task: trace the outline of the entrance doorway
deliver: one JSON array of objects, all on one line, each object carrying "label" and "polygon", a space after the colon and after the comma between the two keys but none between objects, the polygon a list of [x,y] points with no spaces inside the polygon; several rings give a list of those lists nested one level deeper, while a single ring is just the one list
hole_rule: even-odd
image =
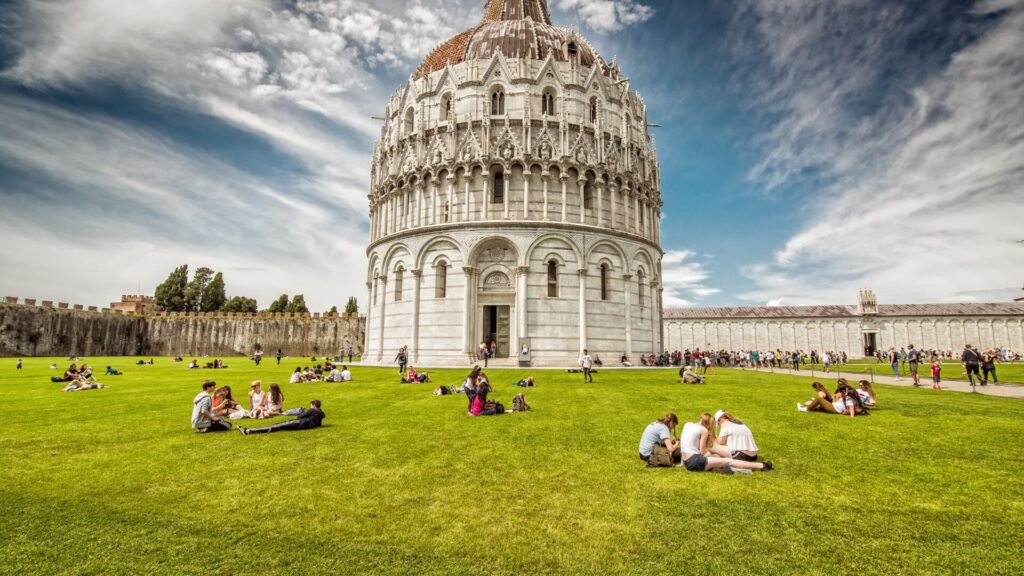
[{"label": "entrance doorway", "polygon": [[483,329],[484,341],[489,348],[492,341],[496,343],[496,358],[508,358],[510,347],[510,305],[485,305],[483,309]]},{"label": "entrance doorway", "polygon": [[877,350],[877,333],[872,332],[863,334],[864,346],[864,353],[866,357],[873,357]]}]

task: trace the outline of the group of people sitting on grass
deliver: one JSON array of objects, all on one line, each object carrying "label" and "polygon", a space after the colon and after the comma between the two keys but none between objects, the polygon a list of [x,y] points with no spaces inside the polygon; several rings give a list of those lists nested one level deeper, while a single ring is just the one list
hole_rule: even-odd
[{"label": "group of people sitting on grass", "polygon": [[818,411],[830,414],[847,415],[851,417],[870,415],[869,408],[876,406],[876,394],[871,384],[866,380],[861,380],[857,388],[850,385],[846,379],[840,378],[837,382],[837,388],[831,395],[821,382],[814,382],[812,386],[817,394],[808,401],[796,404],[800,412]]},{"label": "group of people sitting on grass", "polygon": [[405,374],[400,381],[403,383],[427,383],[431,381],[428,372],[418,372],[413,366],[409,366]]},{"label": "group of people sitting on grass", "polygon": [[[488,416],[504,414],[506,410],[503,404],[487,397],[494,390],[487,376],[477,364],[466,378],[463,385],[454,392],[466,394],[468,403],[468,416]],[[525,395],[520,393],[513,398],[512,407],[512,412],[524,412],[531,409],[525,398]],[[535,386],[535,379],[531,376],[513,383],[518,387],[528,387]],[[442,389],[447,388],[442,386],[435,390],[435,395],[446,395],[452,393],[450,388],[447,393]]]},{"label": "group of people sitting on grass", "polygon": [[317,382],[320,381],[323,373],[323,368],[319,365],[311,367],[296,367],[289,380],[289,383]]},{"label": "group of people sitting on grass", "polygon": [[697,472],[713,471],[729,474],[739,471],[769,471],[773,469],[772,461],[758,462],[759,450],[749,427],[734,416],[720,409],[713,416],[705,411],[696,422],[684,423],[677,439],[676,432],[679,422],[675,413],[669,413],[648,425],[643,432],[639,444],[639,458],[653,467],[685,467],[688,471]]},{"label": "group of people sitting on grass", "polygon": [[263,392],[260,381],[253,381],[249,395],[250,409],[246,410],[235,400],[229,386],[217,387],[215,381],[209,380],[203,383],[201,392],[194,398],[191,422],[192,428],[199,432],[210,432],[227,431],[233,429],[229,419],[252,418],[266,418],[283,415],[295,415],[296,419],[258,428],[236,427],[243,435],[293,430],[304,430],[320,427],[324,416],[320,401],[312,400],[308,408],[298,408],[282,412],[284,396],[277,384],[271,384],[269,391]]},{"label": "group of people sitting on grass", "polygon": [[[88,364],[83,364],[79,367],[73,363],[69,367],[64,373],[62,377],[53,377],[52,380],[56,382],[67,382],[67,384],[63,389],[64,392],[70,392],[105,388],[108,387],[96,381],[93,371]],[[107,374],[111,374],[112,368],[108,366],[107,370]],[[119,375],[119,372],[113,371]]]}]

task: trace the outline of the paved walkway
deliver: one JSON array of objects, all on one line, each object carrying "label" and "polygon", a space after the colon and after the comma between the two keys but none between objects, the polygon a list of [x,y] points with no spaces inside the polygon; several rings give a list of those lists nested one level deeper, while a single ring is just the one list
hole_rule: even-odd
[{"label": "paved walkway", "polygon": [[[872,380],[870,375],[834,371],[826,372],[817,369],[812,373],[810,369],[795,371],[791,369],[745,368],[730,368],[734,369],[808,377],[813,377],[823,381],[827,379],[833,381],[841,377],[847,379],[852,385],[862,379]],[[1024,386],[1008,384],[990,384],[986,386],[976,386],[974,392],[994,396],[1024,399]],[[908,375],[898,378],[876,374],[872,378],[874,383],[908,387],[912,387],[912,380]],[[944,390],[949,390],[969,393],[973,391],[969,383],[957,381],[944,381],[941,385]],[[921,390],[931,392],[931,376],[922,374],[920,379],[921,385]]]}]

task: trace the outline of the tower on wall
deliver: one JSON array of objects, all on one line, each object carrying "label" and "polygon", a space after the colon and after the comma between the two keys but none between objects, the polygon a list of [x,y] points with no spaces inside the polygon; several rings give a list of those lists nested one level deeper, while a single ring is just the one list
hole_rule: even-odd
[{"label": "tower on wall", "polygon": [[661,320],[660,173],[644,100],[630,86],[614,60],[609,64],[578,31],[553,26],[546,0],[488,0],[480,23],[434,49],[386,105],[380,140],[374,144],[369,201],[371,232],[368,254],[367,360],[388,362],[402,346],[408,346],[414,363],[448,365],[472,362],[481,343],[495,342],[499,357],[545,365],[573,364],[583,348],[613,358],[661,351]]}]

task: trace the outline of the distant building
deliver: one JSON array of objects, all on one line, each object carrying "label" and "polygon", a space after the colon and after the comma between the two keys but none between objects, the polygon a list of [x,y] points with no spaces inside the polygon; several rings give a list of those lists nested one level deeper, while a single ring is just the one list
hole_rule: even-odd
[{"label": "distant building", "polygon": [[111,309],[117,311],[128,313],[148,314],[158,312],[159,308],[153,297],[141,295],[122,295],[121,302],[111,302]]},{"label": "distant building", "polygon": [[917,349],[961,350],[965,343],[984,349],[1002,347],[1018,351],[1024,350],[1024,303],[895,304],[879,305],[872,290],[862,290],[856,306],[841,305],[757,307],[683,308],[666,309],[664,313],[664,340],[669,350],[701,349],[714,350],[789,350],[846,352],[853,358],[873,355],[876,350],[887,350],[891,345],[898,349],[913,343]]}]

